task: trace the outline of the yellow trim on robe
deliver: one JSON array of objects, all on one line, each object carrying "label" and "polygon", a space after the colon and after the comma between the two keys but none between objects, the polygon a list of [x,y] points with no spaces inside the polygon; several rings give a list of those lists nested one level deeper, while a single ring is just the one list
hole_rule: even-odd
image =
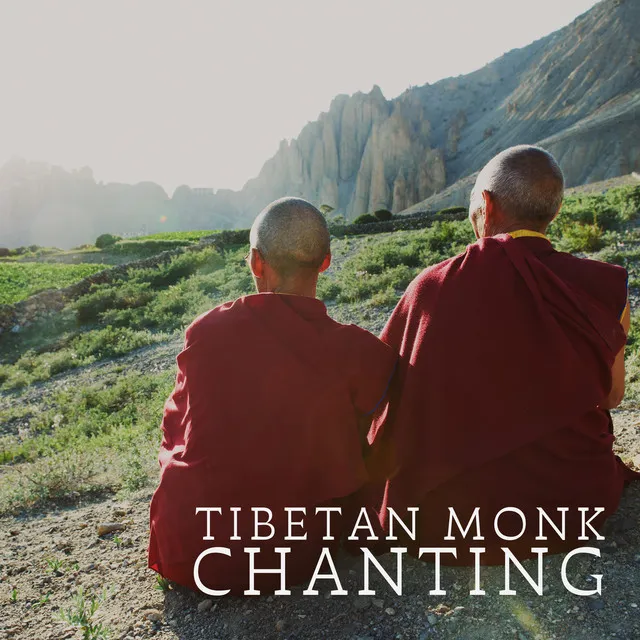
[{"label": "yellow trim on robe", "polygon": [[629,313],[630,315],[630,304],[628,296],[627,295],[627,300],[624,308],[619,320],[620,320],[621,323],[622,321],[625,316],[625,314]]},{"label": "yellow trim on robe", "polygon": [[512,238],[527,237],[539,237],[548,240],[550,239],[546,235],[539,232],[534,231],[526,229],[523,229],[514,231],[508,233]]}]

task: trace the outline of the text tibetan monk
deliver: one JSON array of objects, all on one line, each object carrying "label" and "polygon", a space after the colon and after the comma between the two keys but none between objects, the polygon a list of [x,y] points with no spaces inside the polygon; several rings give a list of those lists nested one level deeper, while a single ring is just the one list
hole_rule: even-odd
[{"label": "text tibetan monk", "polygon": [[[196,514],[204,514],[203,541],[215,541],[215,527],[221,524],[229,541],[248,545],[233,551],[247,554],[248,586],[243,595],[261,595],[255,585],[256,576],[268,574],[280,577],[280,588],[274,591],[274,595],[292,595],[287,586],[287,556],[293,551],[289,545],[271,549],[278,558],[277,566],[260,565],[261,548],[255,544],[271,541],[276,534],[272,509],[254,506],[249,510],[234,506],[225,511],[220,507],[197,507]],[[538,534],[535,539],[541,546],[531,548],[531,555],[537,557],[536,577],[532,577],[509,548],[509,543],[518,540],[527,528],[526,515],[517,507],[504,507],[493,519],[492,533],[504,541],[504,586],[499,595],[517,595],[511,584],[511,566],[515,567],[539,596],[544,590],[544,556],[550,550],[544,545],[551,535],[565,542],[567,508],[559,507],[554,515],[538,507]],[[464,548],[475,557],[475,580],[470,595],[487,595],[481,587],[482,542],[484,538],[480,522],[480,508],[475,508],[468,519],[461,518],[451,506],[442,546],[420,548],[418,556],[433,559],[435,576],[428,595],[445,595],[440,578],[441,558],[446,555],[457,557],[458,547],[444,545],[459,540],[473,540],[473,545]],[[363,559],[363,584],[358,595],[377,595],[370,582],[371,568],[375,569],[397,595],[402,595],[403,557],[409,549],[400,545],[407,540],[415,541],[419,508],[409,508],[403,518],[390,508],[387,533],[382,539],[399,546],[391,546],[388,551],[396,556],[395,578],[390,575],[366,546],[360,547]],[[348,595],[342,584],[329,546],[321,549],[314,572],[303,595],[312,596],[321,594],[316,585],[320,581],[329,581],[332,587],[329,593],[333,596]],[[564,557],[561,567],[561,581],[570,593],[580,596],[600,595],[602,588],[602,575],[589,575],[596,585],[595,589],[581,589],[569,582],[567,575],[568,567],[573,557],[582,554],[600,557],[600,551],[597,547],[585,546],[576,548]],[[286,524],[286,535],[277,536],[286,543],[303,543],[307,538],[305,523],[307,512],[306,507],[285,507],[280,522]],[[200,578],[200,566],[209,557],[232,556],[231,547],[211,546],[199,555],[194,566],[194,581],[202,592],[213,597],[228,595],[230,589],[210,589]],[[366,508],[362,508],[357,516],[347,540],[377,542],[380,538]],[[577,541],[605,540],[591,524],[604,508],[579,507],[577,515],[581,523],[581,533]],[[324,539],[328,543],[336,540],[332,518],[341,518],[340,507],[317,507],[312,517],[324,519]],[[242,539],[240,521],[247,518],[247,510],[252,521],[253,534],[248,541]],[[510,518],[509,534],[502,529],[504,521]],[[514,517],[520,524],[519,532],[513,532]]]}]

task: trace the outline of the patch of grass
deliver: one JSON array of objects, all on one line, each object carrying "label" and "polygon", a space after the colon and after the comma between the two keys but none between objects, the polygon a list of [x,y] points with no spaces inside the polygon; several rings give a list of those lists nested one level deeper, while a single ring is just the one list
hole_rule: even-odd
[{"label": "patch of grass", "polygon": [[3,389],[17,389],[35,382],[41,382],[56,374],[106,358],[118,357],[137,349],[167,339],[167,335],[160,333],[152,333],[147,330],[138,330],[125,327],[107,326],[103,328],[80,334],[68,341],[67,346],[54,351],[46,351],[39,354],[33,351],[27,351],[12,365],[0,365],[0,384]]},{"label": "patch of grass", "polygon": [[14,512],[52,500],[72,500],[82,495],[105,490],[135,490],[143,486],[156,471],[155,457],[160,437],[159,426],[165,401],[174,383],[173,370],[158,374],[141,376],[135,373],[123,376],[116,373],[112,381],[87,385],[78,381],[74,387],[54,393],[40,412],[31,417],[25,434],[20,438],[5,436],[0,439],[0,463],[7,465],[0,479],[0,513]]},{"label": "patch of grass", "polygon": [[106,593],[104,592],[98,596],[86,592],[80,586],[73,596],[72,605],[70,608],[62,609],[59,615],[60,619],[81,630],[83,640],[106,640],[109,635],[107,628],[100,623],[96,623],[93,619],[95,614],[100,606],[106,598]]},{"label": "patch of grass", "polygon": [[170,590],[170,582],[162,576],[158,575],[156,577],[156,583],[153,588],[163,592],[166,592]]},{"label": "patch of grass", "polygon": [[0,262],[0,304],[11,304],[24,299],[40,291],[48,289],[60,289],[72,284],[91,274],[100,271],[103,267],[97,264],[55,264],[32,262]]}]

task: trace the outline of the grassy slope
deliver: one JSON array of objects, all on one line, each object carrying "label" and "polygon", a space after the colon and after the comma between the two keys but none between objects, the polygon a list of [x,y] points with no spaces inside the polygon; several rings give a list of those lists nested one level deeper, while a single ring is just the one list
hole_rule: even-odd
[{"label": "grassy slope", "polygon": [[[52,318],[40,321],[21,334],[3,336],[0,348],[0,513],[98,490],[134,490],[147,485],[154,462],[162,405],[173,383],[173,358],[180,347],[183,328],[198,314],[222,302],[252,291],[252,281],[244,260],[247,247],[230,247],[222,254],[210,249],[179,256],[166,267],[131,271],[125,280],[97,287]],[[334,264],[319,282],[319,293],[337,320],[357,323],[378,333],[408,282],[423,268],[461,251],[473,238],[468,222],[443,222],[423,230],[336,239],[333,244]],[[570,197],[550,233],[557,247],[621,264],[629,269],[632,303],[636,309],[640,290],[640,230],[634,221],[640,206],[640,187],[610,191],[606,195]],[[635,407],[640,400],[640,315],[634,310],[628,353],[628,389],[626,407]]]},{"label": "grassy slope", "polygon": [[101,269],[101,265],[81,264],[74,265],[60,264],[45,264],[34,262],[25,263],[11,262],[0,263],[0,304],[13,304],[43,290],[63,288]]}]

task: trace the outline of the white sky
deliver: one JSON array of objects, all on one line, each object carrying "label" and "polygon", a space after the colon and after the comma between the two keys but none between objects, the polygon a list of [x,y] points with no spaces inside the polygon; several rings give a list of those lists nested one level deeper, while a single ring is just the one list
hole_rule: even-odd
[{"label": "white sky", "polygon": [[61,165],[69,170],[90,165],[97,180],[129,182],[153,180],[172,192],[177,185],[240,188],[275,152],[281,139],[296,137],[303,126],[327,109],[335,94],[369,90],[376,83],[390,99],[408,87],[471,71],[511,49],[523,46],[567,24],[595,4],[594,0],[385,0],[181,0],[0,0],[0,164],[14,155]]}]

